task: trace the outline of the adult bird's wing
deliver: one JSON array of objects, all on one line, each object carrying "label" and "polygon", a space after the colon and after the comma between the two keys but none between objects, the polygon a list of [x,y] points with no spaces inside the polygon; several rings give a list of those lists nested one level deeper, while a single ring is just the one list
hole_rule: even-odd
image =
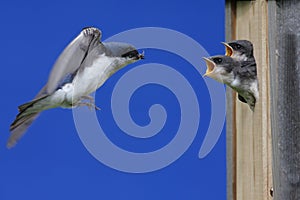
[{"label": "adult bird's wing", "polygon": [[103,45],[100,41],[101,35],[102,35],[100,30],[96,28],[91,27],[89,28],[84,28],[81,32],[64,50],[60,55],[53,67],[51,72],[47,83],[45,87],[45,93],[50,94],[54,92],[57,88],[59,84],[66,76],[75,72],[78,70],[86,57],[89,51],[93,49],[96,46],[103,46],[103,53],[105,49]]},{"label": "adult bird's wing", "polygon": [[50,95],[54,92],[61,81],[68,75],[73,73],[77,71],[81,65],[89,51],[95,47],[102,48],[104,53],[105,49],[103,45],[100,41],[101,35],[101,31],[95,28],[84,28],[79,35],[66,47],[57,60],[52,70],[47,84],[41,90],[33,100],[20,106],[19,107],[19,113],[16,118],[14,122],[10,126],[11,135],[7,143],[7,147],[13,147],[16,143],[25,132],[32,123],[38,116],[39,112],[25,114],[27,109],[34,105],[37,102],[45,98]]}]

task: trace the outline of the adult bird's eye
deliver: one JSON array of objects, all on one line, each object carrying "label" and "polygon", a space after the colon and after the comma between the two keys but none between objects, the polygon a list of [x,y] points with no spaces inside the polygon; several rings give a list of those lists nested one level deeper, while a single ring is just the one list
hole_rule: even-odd
[{"label": "adult bird's eye", "polygon": [[135,50],[134,50],[132,51],[131,51],[122,55],[122,57],[133,58],[137,56],[138,54],[139,53]]},{"label": "adult bird's eye", "polygon": [[130,58],[134,57],[133,53],[131,53],[127,56]]}]

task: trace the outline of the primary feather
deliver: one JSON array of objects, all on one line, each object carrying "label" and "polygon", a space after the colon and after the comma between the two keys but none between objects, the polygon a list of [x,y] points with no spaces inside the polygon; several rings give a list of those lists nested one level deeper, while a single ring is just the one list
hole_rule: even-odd
[{"label": "primary feather", "polygon": [[[35,98],[35,99],[18,107],[19,113],[10,127],[11,135],[6,146],[10,147],[14,146],[16,143],[32,123],[38,116],[40,112],[48,109],[57,107],[70,108],[77,106],[84,105],[91,107],[97,108],[94,103],[94,99],[88,96],[89,94],[97,89],[114,73],[121,68],[144,57],[138,54],[134,47],[125,43],[107,43],[106,46],[100,41],[101,35],[101,31],[96,28],[91,27],[83,29],[79,35],[65,48],[57,60],[51,72],[47,83]],[[84,99],[90,100],[90,102],[80,102]],[[130,54],[130,57],[123,56]]]}]

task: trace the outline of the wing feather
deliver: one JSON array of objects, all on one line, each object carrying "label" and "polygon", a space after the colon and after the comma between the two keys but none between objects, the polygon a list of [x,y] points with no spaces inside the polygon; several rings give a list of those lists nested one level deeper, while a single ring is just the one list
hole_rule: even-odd
[{"label": "wing feather", "polygon": [[62,79],[67,75],[73,73],[78,70],[83,62],[89,51],[98,45],[102,45],[100,41],[101,36],[101,32],[99,29],[91,27],[92,28],[87,28],[83,29],[79,35],[66,47],[60,55],[55,63],[51,72],[47,83],[45,87],[47,95],[53,93]]}]

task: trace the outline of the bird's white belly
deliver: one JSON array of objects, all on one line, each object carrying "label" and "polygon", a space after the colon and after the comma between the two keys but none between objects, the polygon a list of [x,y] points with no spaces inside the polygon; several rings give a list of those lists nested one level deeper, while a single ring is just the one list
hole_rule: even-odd
[{"label": "bird's white belly", "polygon": [[240,86],[241,82],[240,82],[239,78],[235,78],[231,83],[232,88],[233,87],[237,87]]},{"label": "bird's white belly", "polygon": [[99,88],[111,75],[114,71],[114,59],[103,55],[101,55],[100,57],[93,62],[91,66],[88,66],[78,73],[75,77],[72,83],[73,87],[72,97],[70,96],[67,97],[68,99],[73,97],[73,101],[78,101],[81,97],[89,94],[93,92]]},{"label": "bird's white belly", "polygon": [[258,87],[259,89],[258,81],[257,80],[253,82],[250,86],[250,91],[252,91],[254,96],[255,96],[256,100],[260,99],[259,98],[259,94]]}]

